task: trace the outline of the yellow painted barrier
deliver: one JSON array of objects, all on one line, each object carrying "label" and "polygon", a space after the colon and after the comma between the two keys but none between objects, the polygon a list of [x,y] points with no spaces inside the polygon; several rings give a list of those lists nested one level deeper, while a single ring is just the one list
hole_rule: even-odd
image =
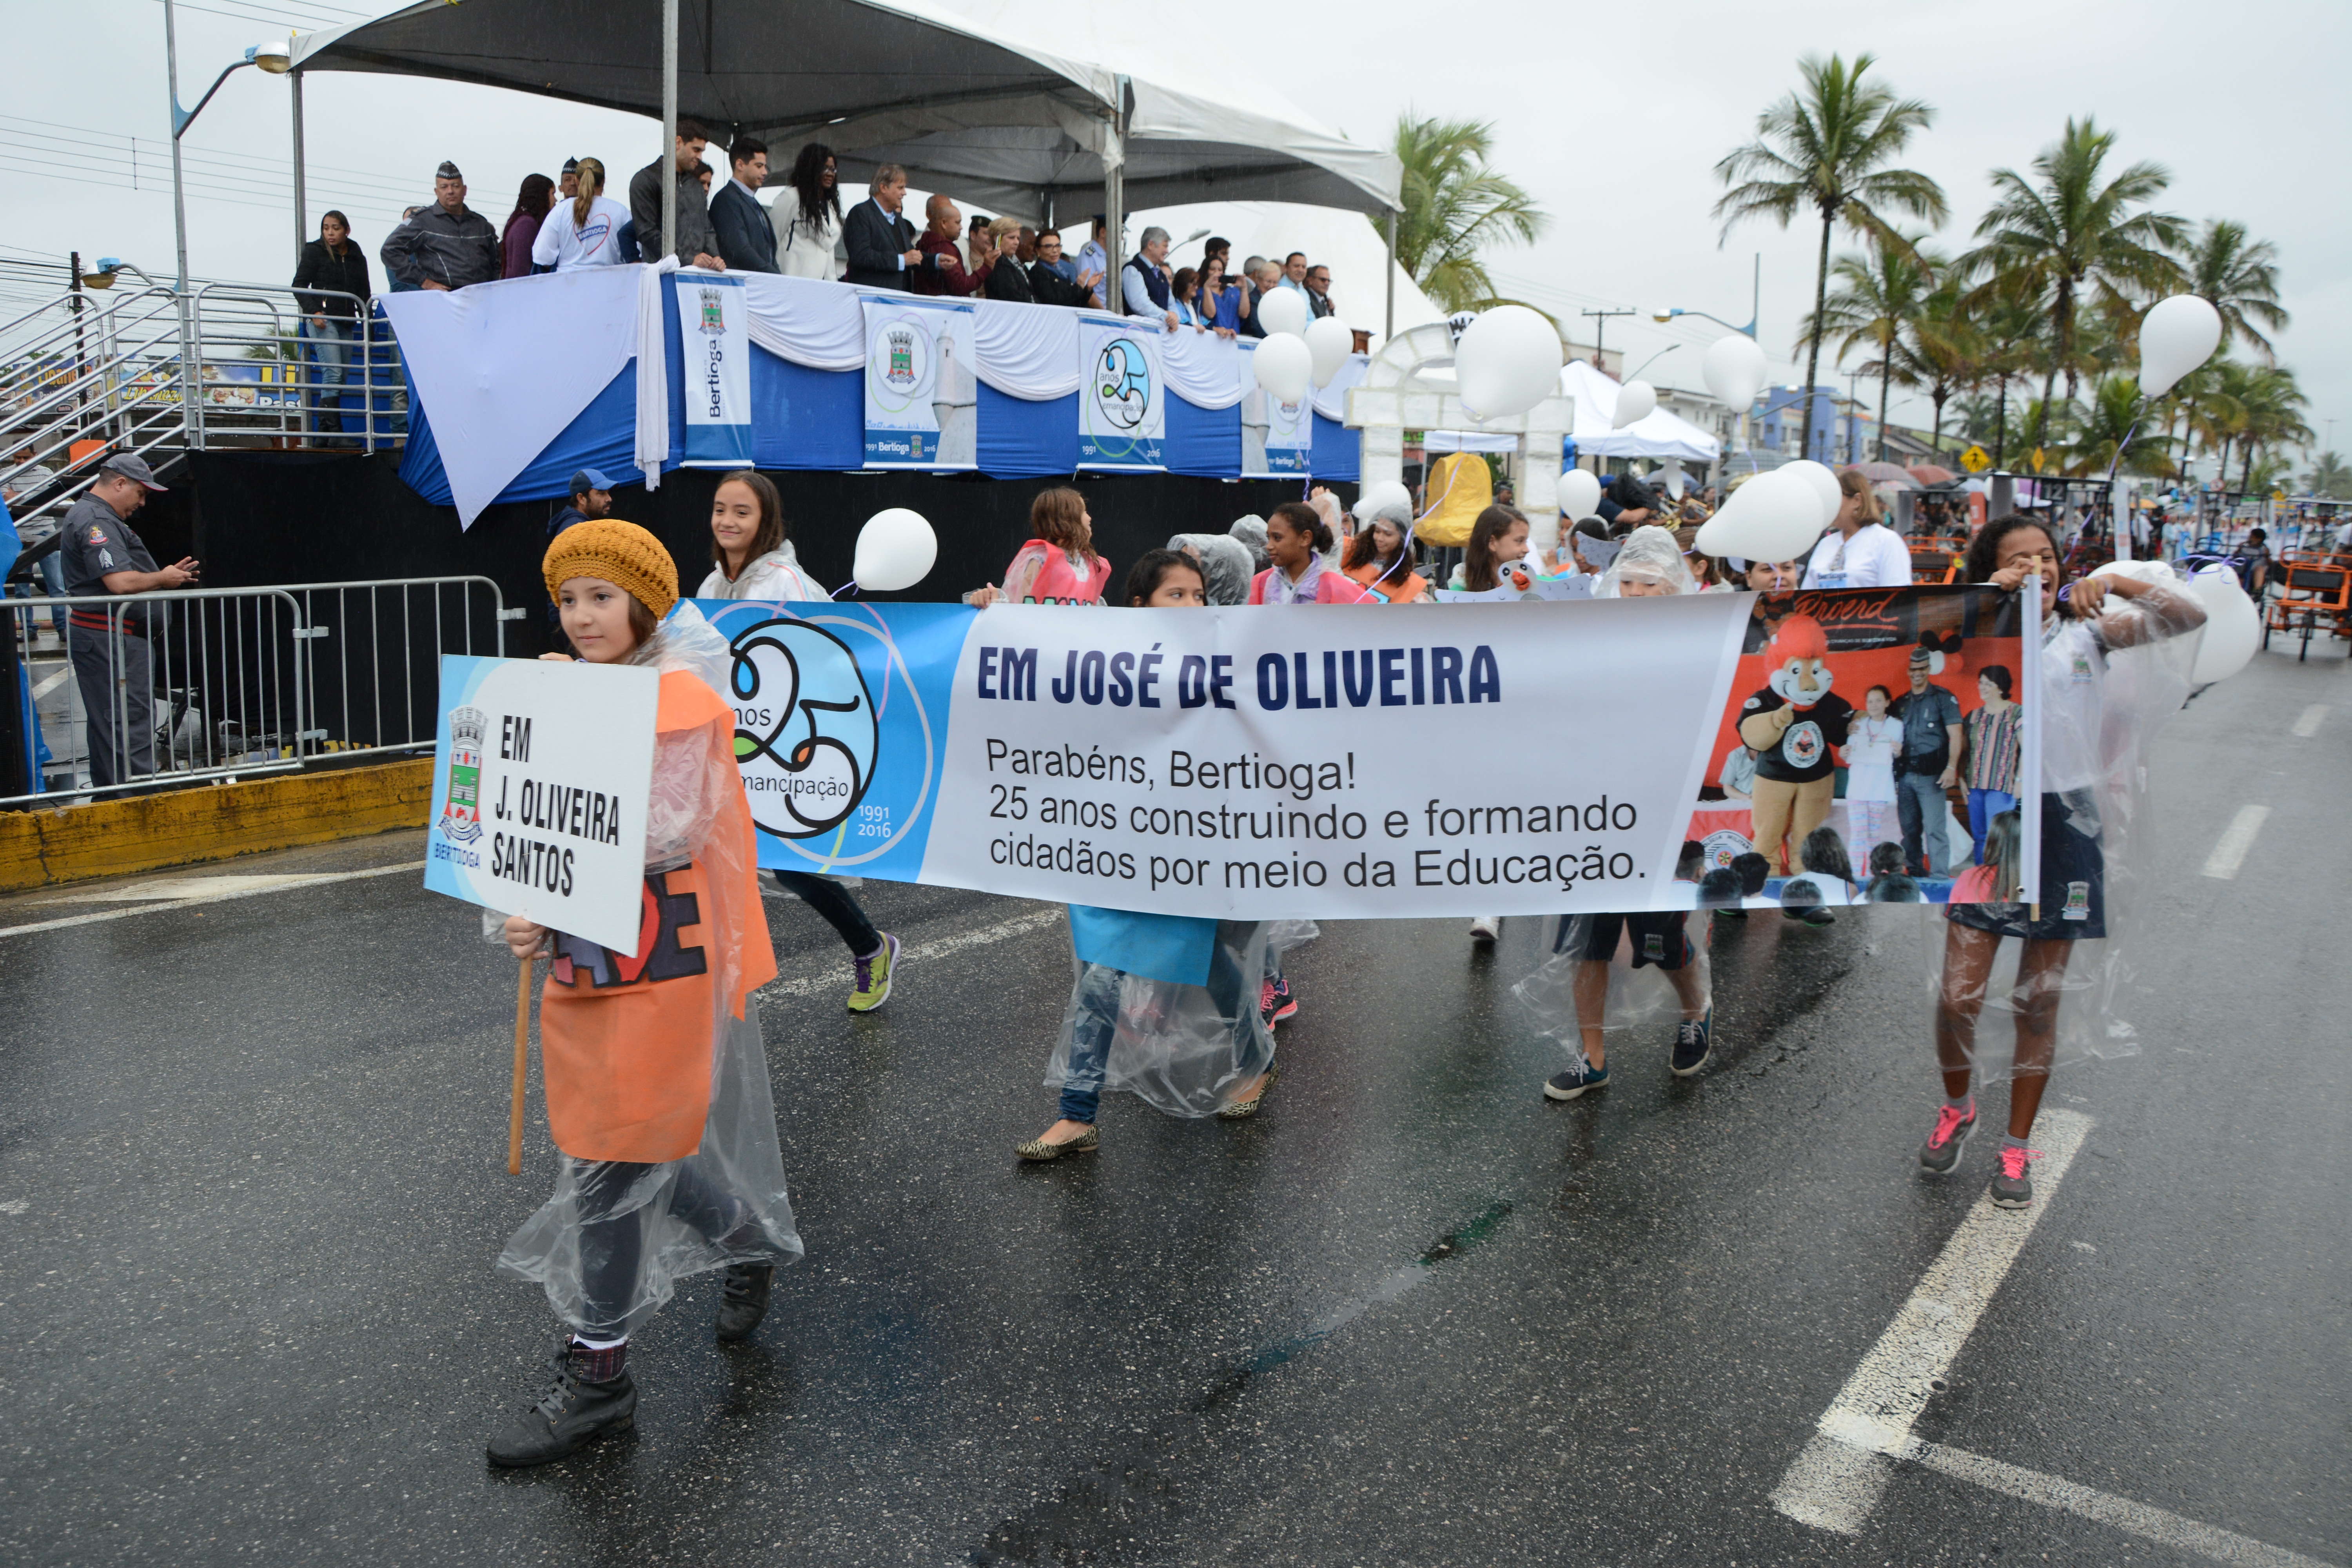
[{"label": "yellow painted barrier", "polygon": [[266,851],[425,826],[431,793],[431,761],[418,760],[189,788],[120,800],[103,800],[51,811],[0,812],[0,892],[215,861]]}]

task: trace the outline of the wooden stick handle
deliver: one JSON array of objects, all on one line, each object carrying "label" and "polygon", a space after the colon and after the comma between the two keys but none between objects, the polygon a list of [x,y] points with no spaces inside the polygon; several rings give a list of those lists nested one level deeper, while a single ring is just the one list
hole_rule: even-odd
[{"label": "wooden stick handle", "polygon": [[517,997],[509,1152],[507,1169],[509,1175],[520,1175],[524,1117],[532,960],[526,956],[520,963]]}]

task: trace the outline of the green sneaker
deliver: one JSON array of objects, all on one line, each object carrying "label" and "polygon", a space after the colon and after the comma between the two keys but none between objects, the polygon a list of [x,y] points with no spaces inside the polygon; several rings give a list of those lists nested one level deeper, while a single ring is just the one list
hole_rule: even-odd
[{"label": "green sneaker", "polygon": [[874,954],[855,959],[856,984],[846,1004],[852,1013],[868,1013],[878,1009],[887,999],[891,992],[896,962],[901,947],[898,939],[886,931],[883,935],[883,945]]}]

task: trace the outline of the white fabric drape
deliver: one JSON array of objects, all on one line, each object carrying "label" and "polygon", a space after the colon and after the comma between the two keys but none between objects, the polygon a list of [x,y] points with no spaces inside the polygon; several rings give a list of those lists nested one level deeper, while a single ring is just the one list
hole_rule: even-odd
[{"label": "white fabric drape", "polygon": [[1181,326],[1175,332],[1160,334],[1163,372],[1170,390],[1198,408],[1220,411],[1238,404],[1255,383],[1244,377],[1240,365],[1241,353],[1235,341]]},{"label": "white fabric drape", "polygon": [[457,291],[419,290],[381,294],[419,404],[427,412],[462,527],[467,526],[621,374],[638,346],[627,304],[635,282],[625,268],[598,268],[477,285]]},{"label": "white fabric drape", "polygon": [[1329,421],[1344,424],[1346,414],[1346,392],[1362,382],[1369,370],[1370,355],[1351,354],[1337,372],[1328,385],[1312,390],[1310,400],[1315,412]]},{"label": "white fabric drape", "polygon": [[1048,401],[1075,393],[1081,380],[1076,356],[1078,312],[1061,306],[984,300],[976,302],[975,338],[978,379],[1003,395],[1031,401]]},{"label": "white fabric drape", "polygon": [[636,267],[636,405],[635,458],[648,491],[659,487],[661,466],[669,455],[669,430],[663,300],[660,276],[678,269],[677,258],[671,255],[655,265]]},{"label": "white fabric drape", "polygon": [[748,272],[741,276],[750,313],[750,337],[761,347],[793,363],[821,371],[857,370],[865,364],[865,326],[857,289],[836,281]]}]

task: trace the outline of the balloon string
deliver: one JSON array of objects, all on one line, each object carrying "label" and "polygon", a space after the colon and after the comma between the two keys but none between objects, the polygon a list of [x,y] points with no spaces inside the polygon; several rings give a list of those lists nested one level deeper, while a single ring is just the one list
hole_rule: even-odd
[{"label": "balloon string", "polygon": [[829,594],[829,599],[838,601],[845,595],[854,596],[858,593],[858,584],[853,580]]}]

